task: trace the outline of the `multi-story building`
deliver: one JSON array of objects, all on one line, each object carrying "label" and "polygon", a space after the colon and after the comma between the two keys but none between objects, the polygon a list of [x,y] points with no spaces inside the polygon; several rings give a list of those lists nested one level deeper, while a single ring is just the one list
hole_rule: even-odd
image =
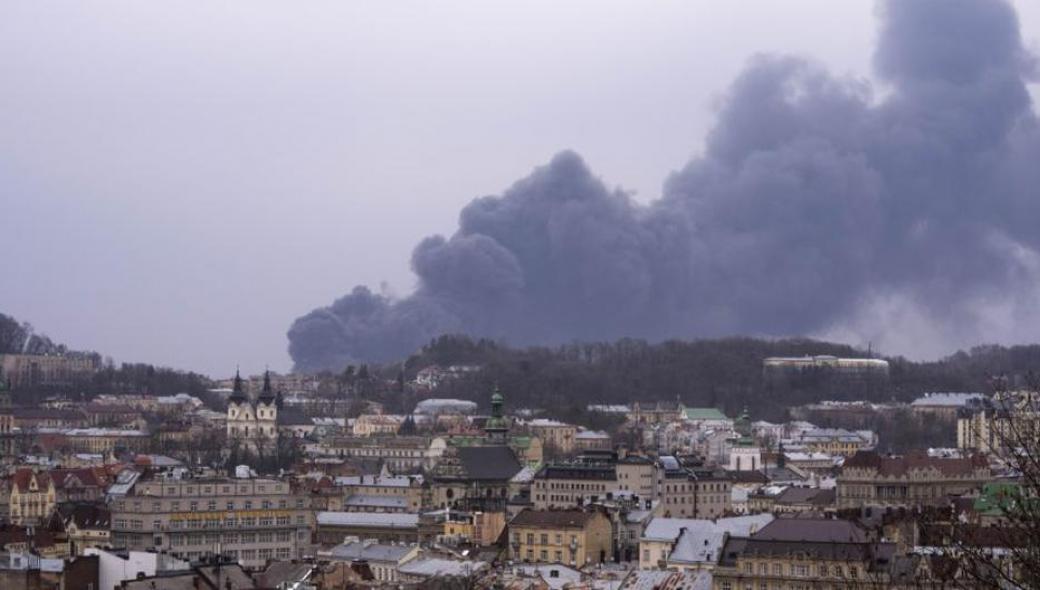
[{"label": "multi-story building", "polygon": [[834,455],[851,456],[859,451],[872,449],[876,444],[876,434],[870,431],[853,431],[837,428],[820,428],[803,432],[798,442],[807,452],[824,453]]},{"label": "multi-story building", "polygon": [[650,424],[663,424],[677,421],[682,419],[684,415],[684,407],[679,401],[673,402],[662,401],[648,403],[634,402],[629,408],[626,418],[629,422],[645,425]]},{"label": "multi-story building", "polygon": [[1022,438],[1031,439],[1040,429],[1040,400],[1034,392],[1005,392],[990,398],[970,399],[957,413],[957,439],[959,448],[1006,456],[1008,449],[1023,446]]},{"label": "multi-story building", "polygon": [[141,550],[148,549],[163,550],[191,560],[219,553],[236,560],[246,567],[259,567],[270,559],[288,560],[302,557],[310,552],[310,535],[313,519],[308,497],[304,493],[295,491],[289,482],[272,479],[219,477],[182,479],[146,476],[137,480],[128,493],[112,502],[112,543],[114,547]]},{"label": "multi-story building", "polygon": [[577,427],[573,425],[550,419],[539,418],[529,421],[526,425],[527,429],[541,439],[544,445],[562,454],[574,453],[576,441]]},{"label": "multi-story building", "polygon": [[542,467],[535,476],[532,492],[532,499],[535,510],[575,508],[583,505],[590,500],[604,498],[618,491],[617,470],[615,465],[607,463],[569,463],[567,464],[552,464]]},{"label": "multi-story building", "polygon": [[145,450],[150,441],[150,434],[142,430],[98,428],[84,428],[82,429],[68,429],[60,432],[64,437],[69,448],[75,452],[100,454],[112,452],[116,450],[141,451]]},{"label": "multi-story building", "polygon": [[85,415],[77,410],[49,408],[14,408],[12,412],[14,426],[24,431],[35,430],[42,428],[75,428],[87,426],[87,421]]},{"label": "multi-story building", "polygon": [[581,430],[575,434],[574,439],[575,445],[575,449],[579,452],[591,450],[607,450],[611,449],[613,442],[611,437],[607,432],[588,430]]},{"label": "multi-story building", "polygon": [[689,459],[663,455],[659,460],[657,494],[661,504],[662,515],[666,517],[683,518],[717,518],[732,511],[732,479],[723,469],[705,467]]},{"label": "multi-story building", "polygon": [[929,417],[951,422],[956,419],[960,409],[967,407],[976,401],[987,399],[983,393],[928,393],[914,400],[910,405],[911,410],[916,417]]},{"label": "multi-story building", "polygon": [[617,491],[624,493],[631,493],[642,499],[653,499],[657,497],[657,465],[653,460],[641,455],[624,453],[616,461],[617,485]]},{"label": "multi-story building", "polygon": [[525,510],[508,523],[508,530],[512,560],[525,562],[560,563],[578,567],[605,562],[613,556],[612,526],[609,519],[598,511],[564,510],[551,510],[547,511]]},{"label": "multi-story building", "polygon": [[430,469],[435,465],[444,454],[448,445],[444,438],[420,436],[375,436],[371,437],[332,437],[312,446],[313,451],[321,455],[349,458],[381,460],[393,473],[406,473]]},{"label": "multi-story building", "polygon": [[375,414],[364,414],[357,417],[353,423],[352,432],[354,436],[363,437],[367,437],[377,435],[395,435],[401,427],[406,417],[399,415]]},{"label": "multi-story building", "polygon": [[0,365],[11,387],[18,388],[41,386],[48,387],[73,385],[76,379],[89,376],[98,369],[98,358],[90,355],[48,355],[2,354],[0,358]]},{"label": "multi-story building", "polygon": [[593,450],[581,455],[574,461],[544,465],[535,475],[530,497],[535,509],[563,509],[581,506],[591,502],[601,501],[619,494],[636,496],[645,501],[656,497],[657,485],[657,466],[653,461],[640,455],[626,454],[619,455],[612,451],[599,451]]},{"label": "multi-story building", "polygon": [[897,506],[907,507],[945,503],[949,496],[966,494],[978,489],[993,477],[987,460],[981,454],[964,457],[933,457],[924,452],[915,452],[900,456],[884,456],[872,451],[862,451],[847,459],[837,480],[837,505],[838,509],[866,506]]},{"label": "multi-story building", "polygon": [[748,588],[887,588],[892,579],[896,544],[872,542],[863,530],[851,522],[839,520],[778,518],[746,537],[731,536],[725,541],[713,574],[713,589],[718,590],[740,590]]},{"label": "multi-story building", "polygon": [[143,416],[140,411],[128,405],[116,404],[104,404],[92,403],[84,406],[82,410],[90,426],[101,427],[117,427],[136,426]]},{"label": "multi-story building", "polygon": [[362,475],[337,477],[334,481],[336,486],[342,490],[343,509],[347,511],[367,511],[361,507],[378,505],[380,500],[389,501],[402,512],[419,512],[426,502],[428,489],[422,476],[397,476]]},{"label": "multi-story building", "polygon": [[18,525],[31,525],[40,524],[51,515],[56,503],[56,491],[53,481],[46,472],[36,472],[29,468],[18,468],[11,476],[9,483],[8,497],[9,501],[9,513],[11,522]]}]

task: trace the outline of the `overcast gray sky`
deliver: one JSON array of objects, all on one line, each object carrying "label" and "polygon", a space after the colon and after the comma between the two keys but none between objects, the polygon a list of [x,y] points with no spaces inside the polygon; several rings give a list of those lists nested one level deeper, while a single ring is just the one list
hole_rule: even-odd
[{"label": "overcast gray sky", "polygon": [[[246,372],[289,368],[285,332],[294,318],[364,283],[404,296],[414,288],[408,258],[419,237],[453,231],[459,209],[475,197],[500,191],[563,148],[575,149],[606,182],[634,191],[642,202],[658,197],[663,179],[699,151],[721,94],[750,55],[760,52],[808,55],[838,74],[867,78],[876,28],[871,0],[710,1],[432,2],[54,2],[30,0],[0,5],[0,246],[6,254],[0,281],[0,309],[73,347],[98,350],[121,361],[148,361],[225,376],[239,363]],[[1040,46],[1040,3],[1017,0],[1023,36],[1033,50]]]}]

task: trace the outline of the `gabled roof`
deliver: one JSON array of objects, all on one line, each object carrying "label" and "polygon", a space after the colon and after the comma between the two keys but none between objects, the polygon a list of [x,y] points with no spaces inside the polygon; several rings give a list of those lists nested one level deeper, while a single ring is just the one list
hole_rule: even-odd
[{"label": "gabled roof", "polygon": [[15,471],[11,478],[11,483],[12,489],[17,488],[20,494],[29,492],[30,483],[33,477],[36,477],[37,486],[40,491],[46,490],[51,482],[51,480],[47,473],[43,472],[38,473],[34,473],[32,469],[26,468],[20,468]]}]

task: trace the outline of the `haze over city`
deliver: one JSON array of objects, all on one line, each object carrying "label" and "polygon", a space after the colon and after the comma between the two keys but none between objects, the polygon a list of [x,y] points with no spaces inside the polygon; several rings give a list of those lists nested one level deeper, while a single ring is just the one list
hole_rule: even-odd
[{"label": "haze over city", "polygon": [[[361,286],[411,304],[327,335],[327,326],[302,327],[298,359],[306,369],[351,358],[386,360],[426,339],[425,325],[507,338],[524,332],[518,343],[635,336],[817,335],[861,345],[871,340],[886,353],[931,358],[982,342],[1032,342],[1040,324],[1033,305],[1036,283],[1036,59],[1018,51],[1016,32],[990,15],[887,28],[874,1],[523,3],[512,7],[454,1],[434,4],[232,3],[208,7],[105,2],[71,6],[45,2],[11,3],[0,18],[0,247],[14,255],[0,282],[0,309],[77,349],[226,376],[238,364],[248,371],[292,367],[286,333],[295,320]],[[460,213],[475,197],[498,195],[542,166],[514,201],[554,174],[613,203],[616,188],[632,196],[604,225],[633,230],[631,242],[580,240],[553,255],[520,255],[531,232],[504,246],[518,219],[469,209],[470,231],[491,236],[494,246],[454,238]],[[790,189],[800,212],[827,202],[813,199],[847,198],[852,206],[802,224],[762,205],[784,185],[706,169],[730,161],[746,171],[755,152],[774,141],[801,172],[838,171],[821,181]],[[762,236],[766,246],[750,247],[737,233],[677,230],[671,235],[645,220],[687,210],[681,200],[693,194],[699,219]],[[951,63],[928,63],[929,50],[904,42],[981,23]],[[964,149],[941,162],[910,159],[916,141],[928,146],[929,135],[893,138],[908,120]],[[1040,6],[1015,1],[1022,47],[1035,54],[1040,43]],[[759,265],[761,251],[802,257],[788,282],[769,275],[782,259]],[[525,263],[574,268],[575,282],[535,280]],[[801,151],[785,134],[805,132],[839,147]],[[695,242],[701,249],[648,244],[646,234]],[[768,111],[769,102],[739,99],[777,94],[797,107]],[[684,270],[641,270],[647,260],[682,262]],[[959,127],[956,113],[996,113],[993,118]],[[929,99],[950,98],[945,117],[928,117]],[[412,251],[426,237],[441,234],[410,265]],[[921,197],[904,205],[875,207],[906,195]],[[927,87],[932,76],[963,93]],[[704,259],[737,262],[721,271]],[[675,252],[696,252],[695,261],[676,260]]]}]

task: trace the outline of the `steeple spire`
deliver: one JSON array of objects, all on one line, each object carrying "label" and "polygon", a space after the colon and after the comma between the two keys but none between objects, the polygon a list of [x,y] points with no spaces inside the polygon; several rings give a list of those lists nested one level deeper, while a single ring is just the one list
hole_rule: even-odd
[{"label": "steeple spire", "polygon": [[270,378],[270,373],[269,369],[265,369],[263,386],[262,391],[257,400],[264,403],[275,403],[275,396],[272,390]]},{"label": "steeple spire", "polygon": [[233,391],[229,399],[230,402],[237,403],[242,403],[248,400],[243,389],[243,381],[240,375],[240,370],[236,367],[236,372],[233,384]]}]

